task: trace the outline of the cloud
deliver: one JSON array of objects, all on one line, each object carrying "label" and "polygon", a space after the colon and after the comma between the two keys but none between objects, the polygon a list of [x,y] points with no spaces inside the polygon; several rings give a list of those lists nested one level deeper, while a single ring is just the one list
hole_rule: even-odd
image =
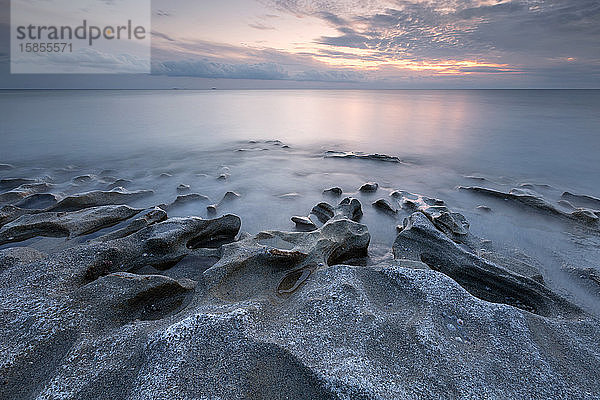
[{"label": "cloud", "polygon": [[266,25],[259,22],[255,23],[253,23],[247,24],[251,27],[255,29],[262,30],[275,30],[276,28],[272,26]]},{"label": "cloud", "polygon": [[265,80],[281,80],[290,78],[287,72],[279,65],[272,63],[248,64],[230,64],[213,62],[202,60],[183,60],[179,61],[165,61],[153,64],[153,74],[157,75],[199,77],[204,78],[250,79]]}]

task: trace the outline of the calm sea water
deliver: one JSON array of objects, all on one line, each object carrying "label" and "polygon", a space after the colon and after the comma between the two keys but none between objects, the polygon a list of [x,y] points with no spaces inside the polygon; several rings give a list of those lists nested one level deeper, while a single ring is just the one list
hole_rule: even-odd
[{"label": "calm sea water", "polygon": [[[240,193],[243,198],[219,210],[241,215],[244,230],[251,232],[267,229],[292,229],[291,215],[307,215],[314,204],[323,200],[321,193],[326,187],[339,186],[351,194],[365,181],[377,181],[384,189],[374,197],[354,193],[362,201],[373,244],[372,255],[385,258],[395,237],[395,226],[402,222],[374,212],[369,203],[397,188],[444,199],[452,208],[468,217],[473,233],[492,240],[499,249],[525,252],[538,260],[549,285],[600,315],[600,299],[561,271],[567,265],[600,269],[600,239],[557,221],[456,190],[456,185],[481,185],[507,190],[526,182],[550,185],[538,193],[554,204],[564,190],[600,197],[600,91],[469,91],[421,91],[8,91],[0,92],[0,163],[12,163],[18,168],[1,176],[51,177],[58,191],[65,194],[107,186],[94,180],[89,186],[74,185],[71,178],[84,174],[98,175],[109,169],[112,176],[132,180],[127,189],[153,189],[156,194],[143,206],[171,202],[177,194],[176,188],[181,182],[217,202],[228,189]],[[408,163],[402,165],[367,161],[323,159],[326,150],[376,152],[400,157]],[[191,204],[173,211],[169,215],[198,215],[206,218],[206,204]],[[486,214],[475,210],[480,203],[490,206],[494,212]],[[231,176],[225,181],[215,179],[224,172]],[[469,175],[484,177],[488,181],[473,181]],[[263,142],[275,139],[290,147]]]}]

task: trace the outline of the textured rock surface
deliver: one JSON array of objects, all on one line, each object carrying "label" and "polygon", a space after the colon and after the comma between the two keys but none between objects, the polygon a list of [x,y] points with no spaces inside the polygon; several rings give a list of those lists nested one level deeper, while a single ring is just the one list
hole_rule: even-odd
[{"label": "textured rock surface", "polygon": [[[430,399],[568,399],[598,399],[600,385],[593,375],[600,367],[600,323],[529,276],[534,273],[524,261],[519,264],[491,253],[479,253],[480,240],[459,230],[467,221],[455,215],[438,200],[403,194],[393,196],[404,209],[414,212],[405,222],[393,245],[395,261],[370,265],[349,265],[366,256],[371,238],[366,226],[359,223],[363,208],[357,199],[347,198],[334,207],[324,202],[315,207],[324,225],[311,232],[266,231],[253,235],[239,232],[242,220],[233,214],[214,219],[168,218],[162,208],[147,210],[96,240],[48,255],[29,248],[0,249],[0,379],[0,398],[5,399]],[[65,213],[42,213],[20,217],[60,220],[74,232],[84,228],[66,223],[78,215],[82,227],[100,210],[132,209],[126,206],[106,206]]]}]

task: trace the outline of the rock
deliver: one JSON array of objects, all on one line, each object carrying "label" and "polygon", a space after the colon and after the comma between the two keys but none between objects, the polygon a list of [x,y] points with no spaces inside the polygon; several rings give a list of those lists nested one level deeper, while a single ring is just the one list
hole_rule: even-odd
[{"label": "rock", "polygon": [[595,224],[598,222],[599,218],[593,210],[585,209],[581,209],[581,208],[572,212],[571,215],[574,218],[584,223],[589,224]]},{"label": "rock", "polygon": [[317,229],[317,227],[308,217],[294,216],[290,219],[296,224],[296,228],[305,231],[312,231]]},{"label": "rock", "polygon": [[320,222],[324,223],[326,222],[334,216],[334,211],[333,207],[329,204],[324,202],[322,202],[318,204],[311,210],[311,214],[315,215],[318,219]]},{"label": "rock", "polygon": [[0,273],[4,270],[20,264],[28,264],[45,259],[48,255],[35,249],[27,247],[14,247],[12,248],[8,248],[0,251]]},{"label": "rock", "polygon": [[91,175],[83,175],[73,178],[72,182],[76,184],[84,184],[92,182],[94,179],[95,178]]},{"label": "rock", "polygon": [[45,193],[37,194],[30,195],[24,198],[20,201],[14,204],[15,206],[23,209],[30,210],[42,210],[47,209],[57,204],[60,199],[59,197],[53,194]]},{"label": "rock", "polygon": [[9,223],[5,224],[0,230],[0,245],[6,243],[23,241],[36,236],[57,237],[73,237],[91,233],[106,227],[112,226],[119,222],[128,219],[141,211],[127,206],[103,206],[90,208],[74,212],[48,212],[22,216]]},{"label": "rock", "polygon": [[340,202],[338,206],[334,210],[334,216],[347,218],[355,222],[359,222],[363,215],[362,209],[360,201],[354,198],[347,197]]},{"label": "rock", "polygon": [[124,188],[132,184],[133,182],[129,180],[125,179],[118,179],[113,182],[106,187],[106,190],[113,190],[117,188]]},{"label": "rock", "polygon": [[476,210],[485,212],[487,213],[492,212],[492,209],[489,207],[485,205],[478,205],[476,208]]},{"label": "rock", "polygon": [[30,210],[22,209],[12,205],[8,205],[0,208],[0,227],[7,223],[12,221],[18,218],[23,215],[30,213]]},{"label": "rock", "polygon": [[0,164],[0,171],[6,171],[11,170],[15,168],[13,165],[9,164]]},{"label": "rock", "polygon": [[133,220],[125,227],[95,239],[96,241],[105,242],[125,237],[137,232],[153,224],[167,220],[167,213],[162,209],[158,207],[154,207],[154,208],[146,212],[140,217]]},{"label": "rock", "polygon": [[332,188],[324,190],[323,193],[323,194],[335,197],[337,197],[341,196],[343,192],[341,188],[337,187],[332,187]]},{"label": "rock", "polygon": [[469,244],[474,241],[474,237],[467,237],[469,234],[469,223],[462,214],[450,211],[442,200],[432,198],[402,191],[395,191],[390,195],[395,199],[405,208],[413,212],[420,211],[434,224],[436,228],[444,232],[453,240],[457,242]]},{"label": "rock", "polygon": [[229,179],[231,175],[228,173],[223,173],[221,174],[217,177],[217,181],[218,180],[224,181]]},{"label": "rock", "polygon": [[[261,288],[271,288],[269,292],[275,294],[279,283],[287,273],[305,268],[313,269],[321,265],[332,265],[358,257],[365,257],[371,239],[366,227],[338,214],[319,229],[311,232],[298,232],[290,233],[275,231],[263,232],[224,246],[221,259],[214,265],[205,271],[203,275],[210,289],[219,293],[221,297],[240,300]],[[255,273],[243,273],[247,270]]]},{"label": "rock", "polygon": [[379,186],[378,184],[373,182],[368,182],[370,183],[366,183],[359,188],[359,191],[365,193],[371,193],[377,191]]},{"label": "rock", "polygon": [[[234,240],[242,221],[231,215],[217,219],[173,218],[149,226],[122,239],[81,245],[26,264],[18,262],[3,270],[0,282],[0,344],[2,376],[0,398],[123,398],[140,399],[161,398],[233,399],[256,398],[330,399],[477,398],[483,393],[503,399],[593,398],[600,385],[589,373],[600,368],[597,345],[600,341],[600,321],[565,305],[540,285],[493,268],[456,245],[420,212],[415,213],[394,245],[410,249],[391,264],[352,266],[338,264],[366,254],[370,238],[367,228],[342,216],[341,211],[314,232],[264,232]],[[192,278],[173,279],[162,275],[140,275],[151,267],[166,273],[193,254],[214,254],[220,260]],[[494,283],[486,300],[507,295],[514,299],[492,302],[475,297],[457,283],[472,289]],[[195,248],[215,244],[215,237],[224,237],[229,243],[213,249]],[[522,309],[531,304],[544,305],[528,312]],[[4,259],[0,250],[0,269]]]},{"label": "rock", "polygon": [[191,189],[190,185],[182,184],[180,184],[176,189],[178,193],[188,193]]},{"label": "rock", "polygon": [[206,196],[201,194],[195,193],[190,193],[192,194],[179,195],[171,204],[160,207],[167,210],[193,202],[204,201],[209,201],[210,199]]},{"label": "rock", "polygon": [[45,183],[30,183],[28,184],[23,184],[15,188],[10,191],[0,194],[0,203],[9,204],[14,204],[20,202],[27,197],[33,195],[45,192],[51,189],[52,185]]},{"label": "rock", "polygon": [[159,175],[159,179],[165,179],[172,178],[173,175],[169,173],[162,173]]},{"label": "rock", "polygon": [[403,163],[398,157],[381,154],[368,154],[360,152],[348,152],[330,151],[325,152],[325,158],[336,158],[353,159],[366,160],[387,162],[394,163]]},{"label": "rock", "polygon": [[288,200],[294,200],[299,198],[303,196],[302,195],[298,193],[286,193],[284,194],[276,196],[281,199]]},{"label": "rock", "polygon": [[214,214],[217,212],[218,208],[224,205],[229,203],[238,198],[241,197],[238,193],[230,191],[227,191],[219,203],[207,206],[207,210],[209,214]]},{"label": "rock", "polygon": [[443,273],[453,279],[473,295],[487,301],[508,304],[543,316],[567,318],[579,315],[583,312],[577,307],[557,295],[538,282],[514,273],[481,258],[461,248],[436,228],[424,214],[417,212],[411,215],[405,222],[403,231],[399,233],[393,246],[394,257],[424,262],[432,269]]},{"label": "rock", "polygon": [[377,210],[390,215],[395,215],[397,214],[397,210],[393,208],[393,206],[385,199],[380,199],[372,203],[373,207],[377,209]]},{"label": "rock", "polygon": [[117,272],[99,278],[84,286],[76,292],[75,296],[83,301],[94,304],[99,308],[99,317],[105,325],[117,327],[134,320],[147,321],[159,320],[177,312],[187,303],[189,294],[193,291],[196,283],[190,280],[182,280],[178,281],[164,276],[156,275],[139,275],[123,272]]},{"label": "rock", "polygon": [[0,189],[5,190],[11,190],[20,186],[24,184],[32,184],[36,183],[36,180],[32,179],[12,178],[3,178],[5,179],[0,179]]},{"label": "rock", "polygon": [[578,213],[574,215],[571,213],[564,212],[546,201],[540,197],[526,193],[522,190],[518,191],[513,190],[511,193],[506,193],[491,189],[479,187],[459,187],[459,189],[504,200],[520,206],[535,210],[547,215],[578,222],[590,223],[587,220],[586,213]]},{"label": "rock", "polygon": [[119,205],[124,204],[147,197],[153,194],[153,191],[147,190],[132,191],[132,192],[120,190],[114,190],[110,191],[93,191],[74,195],[66,197],[59,202],[45,211],[63,212],[76,211],[91,207],[111,205]]},{"label": "rock", "polygon": [[574,194],[567,191],[562,194],[561,198],[570,202],[580,207],[588,207],[598,209],[600,209],[600,199],[591,196]]}]

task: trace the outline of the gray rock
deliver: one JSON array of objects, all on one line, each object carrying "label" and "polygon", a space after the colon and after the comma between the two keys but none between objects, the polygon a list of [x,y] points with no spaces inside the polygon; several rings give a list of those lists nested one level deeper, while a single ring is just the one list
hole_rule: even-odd
[{"label": "gray rock", "polygon": [[438,230],[424,214],[416,212],[405,221],[404,228],[398,235],[393,246],[394,257],[424,262],[432,269],[446,274],[475,296],[491,302],[508,304],[543,316],[562,317],[571,317],[579,315],[583,312],[577,307],[557,295],[538,282],[517,274],[481,258],[457,245],[444,234]]},{"label": "gray rock", "polygon": [[359,189],[360,192],[367,193],[371,193],[377,191],[379,186],[378,183],[373,182],[370,182],[363,184]]},{"label": "gray rock", "polygon": [[97,241],[104,242],[122,238],[130,235],[153,224],[167,220],[167,213],[162,209],[158,207],[154,207],[154,208],[146,212],[140,217],[133,220],[125,227],[102,236],[96,239]]},{"label": "gray rock", "polygon": [[73,237],[91,233],[106,227],[112,226],[137,214],[140,210],[131,208],[127,206],[104,206],[90,208],[74,212],[48,212],[29,215],[24,215],[11,222],[4,225],[0,230],[0,244],[23,241],[36,236],[57,237]]},{"label": "gray rock", "polygon": [[177,189],[176,189],[178,193],[188,193],[191,189],[190,185],[183,184],[179,184],[181,185],[178,185]]},{"label": "gray rock", "polygon": [[171,204],[165,205],[161,205],[161,208],[168,210],[194,202],[209,201],[210,199],[206,196],[201,194],[195,193],[189,193],[191,194],[179,195]]},{"label": "gray rock", "polygon": [[574,194],[567,191],[562,194],[561,198],[570,202],[580,207],[589,207],[597,209],[600,209],[600,199],[591,196]]},{"label": "gray rock", "polygon": [[207,210],[209,214],[216,214],[218,208],[235,200],[241,197],[238,193],[230,191],[228,191],[218,203],[207,206]]},{"label": "gray rock", "polygon": [[377,210],[390,215],[395,215],[397,214],[397,210],[390,204],[390,202],[385,199],[380,199],[372,203],[372,206],[377,209]]},{"label": "gray rock", "polygon": [[15,168],[13,165],[9,164],[0,164],[0,171],[6,171],[11,170]]},{"label": "gray rock", "polygon": [[[520,206],[532,209],[547,215],[577,222],[596,225],[597,221],[590,221],[588,213],[568,213],[561,210],[546,201],[542,198],[532,194],[528,194],[521,190],[517,191],[513,189],[510,193],[506,193],[491,189],[479,187],[459,187],[459,189],[479,194],[504,200]],[[567,200],[572,197],[566,196]]]},{"label": "gray rock", "polygon": [[332,188],[324,190],[323,192],[326,196],[327,195],[335,197],[338,197],[342,195],[343,191],[341,188],[337,187],[332,187]]},{"label": "gray rock", "polygon": [[59,202],[54,206],[46,210],[56,212],[63,211],[76,211],[91,207],[126,204],[152,195],[154,191],[148,190],[130,191],[116,190],[110,191],[92,191],[66,197]]},{"label": "gray rock", "polygon": [[394,163],[403,163],[398,157],[381,154],[368,154],[360,152],[348,152],[330,151],[325,152],[325,158],[336,158],[351,159],[366,160],[387,162]]},{"label": "gray rock", "polygon": [[318,204],[311,210],[311,214],[315,215],[318,219],[320,222],[324,223],[326,222],[334,216],[334,209],[330,204],[323,202],[322,202]]},{"label": "gray rock", "polygon": [[309,217],[293,216],[290,220],[296,224],[296,228],[305,231],[312,231],[317,229],[317,226],[311,221]]},{"label": "gray rock", "polygon": [[90,175],[83,175],[73,178],[72,182],[79,185],[80,184],[84,184],[92,182],[95,178],[94,176]]}]

